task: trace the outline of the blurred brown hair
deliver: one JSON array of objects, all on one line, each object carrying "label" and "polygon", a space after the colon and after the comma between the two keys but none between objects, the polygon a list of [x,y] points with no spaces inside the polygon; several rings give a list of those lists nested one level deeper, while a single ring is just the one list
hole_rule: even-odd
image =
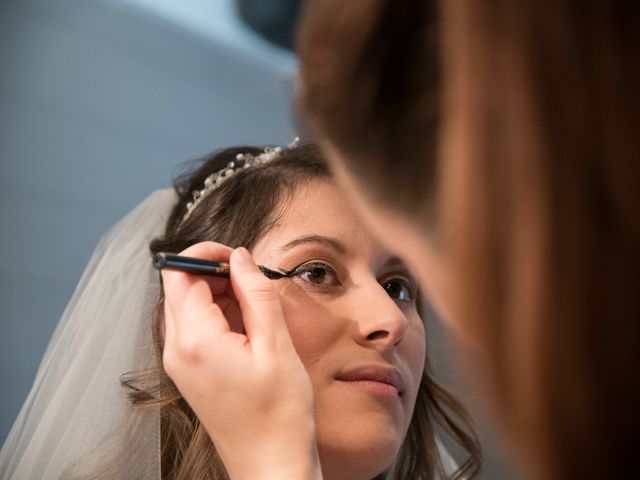
[{"label": "blurred brown hair", "polygon": [[[436,4],[429,1],[407,1],[401,3],[383,0],[362,0],[351,2],[336,0],[307,1],[303,11],[297,46],[301,60],[301,75],[297,103],[303,122],[321,141],[327,139],[347,159],[346,166],[374,198],[412,215],[421,221],[432,202],[433,186],[437,129],[440,117],[438,100],[440,96],[439,37]],[[421,179],[410,183],[409,178]]]},{"label": "blurred brown hair", "polygon": [[439,16],[436,2],[376,0],[354,2],[315,0],[308,2],[299,33],[301,72],[298,106],[313,134],[336,149],[359,185],[375,199],[382,199],[429,234],[437,233],[458,278],[455,313],[487,354],[491,395],[508,431],[537,479],[624,478],[636,472],[635,455],[639,450],[640,278],[640,3],[628,1],[512,1],[446,0]]}]

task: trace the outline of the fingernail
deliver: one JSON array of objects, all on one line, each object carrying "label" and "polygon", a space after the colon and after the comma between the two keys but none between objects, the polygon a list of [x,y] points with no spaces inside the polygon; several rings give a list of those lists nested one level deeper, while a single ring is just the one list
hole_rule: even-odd
[{"label": "fingernail", "polygon": [[250,253],[245,247],[240,247],[236,249],[237,254],[236,254],[239,266],[250,267],[254,267],[255,265]]}]

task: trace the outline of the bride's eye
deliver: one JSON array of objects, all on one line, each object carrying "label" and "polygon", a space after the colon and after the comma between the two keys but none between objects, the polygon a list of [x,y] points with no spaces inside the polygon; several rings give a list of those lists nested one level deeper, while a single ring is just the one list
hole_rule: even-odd
[{"label": "bride's eye", "polygon": [[384,282],[382,285],[385,290],[390,297],[396,300],[408,302],[414,302],[416,295],[415,290],[407,280],[400,278],[393,278]]},{"label": "bride's eye", "polygon": [[318,262],[312,262],[296,267],[290,274],[291,277],[296,277],[310,284],[318,286],[335,286],[340,285],[336,271],[330,266],[326,264]]}]

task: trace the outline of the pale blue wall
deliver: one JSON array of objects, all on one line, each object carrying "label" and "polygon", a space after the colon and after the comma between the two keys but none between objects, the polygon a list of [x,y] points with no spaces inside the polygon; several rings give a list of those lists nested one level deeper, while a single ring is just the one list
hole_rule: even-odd
[{"label": "pale blue wall", "polygon": [[[0,2],[0,159],[0,303],[2,307],[0,326],[0,441],[1,445],[30,387],[35,371],[50,335],[100,235],[153,189],[169,185],[177,165],[211,150],[234,144],[286,143],[294,132],[289,108],[294,63],[293,55],[265,44],[231,17],[230,1],[212,1],[211,32],[205,32],[206,16],[200,16],[200,29],[189,24],[187,14],[171,22],[161,10],[152,15],[141,7],[122,2],[91,0],[18,0]],[[189,7],[191,2],[170,2]]]}]

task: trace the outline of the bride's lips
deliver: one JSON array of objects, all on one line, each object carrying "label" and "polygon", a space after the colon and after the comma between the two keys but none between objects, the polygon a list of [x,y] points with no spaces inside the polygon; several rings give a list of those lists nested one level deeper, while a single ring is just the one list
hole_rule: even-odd
[{"label": "bride's lips", "polygon": [[361,388],[373,394],[383,395],[400,396],[403,392],[405,388],[404,380],[399,371],[395,368],[387,366],[373,365],[363,365],[351,369],[338,375],[336,379]]}]

